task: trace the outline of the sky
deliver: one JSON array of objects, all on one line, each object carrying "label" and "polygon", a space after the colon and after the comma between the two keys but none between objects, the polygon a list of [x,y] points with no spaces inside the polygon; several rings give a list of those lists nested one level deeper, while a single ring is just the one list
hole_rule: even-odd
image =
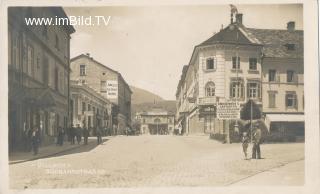
[{"label": "sky", "polygon": [[[222,28],[230,24],[230,5],[185,5],[181,6],[177,5],[172,6],[151,6],[145,7],[133,6],[129,7],[125,6],[89,7],[68,7],[64,8],[68,16],[111,16],[108,25],[90,26],[75,25],[76,32],[71,37],[71,58],[84,53],[90,53],[91,57],[105,65],[121,73],[128,84],[137,87],[147,90],[156,94],[167,100],[175,100],[175,94],[178,82],[180,78],[183,66],[188,64],[192,54],[194,47],[212,36]],[[286,29],[286,25],[288,21],[295,21],[296,25],[296,29],[303,29],[303,5],[295,4],[281,5],[236,5],[238,12],[243,14],[243,24],[247,27],[253,28],[276,29]]]}]

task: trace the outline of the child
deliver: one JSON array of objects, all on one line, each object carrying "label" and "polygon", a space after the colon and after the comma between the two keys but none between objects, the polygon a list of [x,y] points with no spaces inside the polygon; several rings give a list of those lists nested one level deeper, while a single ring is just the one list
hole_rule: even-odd
[{"label": "child", "polygon": [[247,150],[249,142],[249,138],[247,134],[247,132],[243,132],[242,140],[242,144],[243,150],[245,157],[246,161],[248,159],[247,156]]}]

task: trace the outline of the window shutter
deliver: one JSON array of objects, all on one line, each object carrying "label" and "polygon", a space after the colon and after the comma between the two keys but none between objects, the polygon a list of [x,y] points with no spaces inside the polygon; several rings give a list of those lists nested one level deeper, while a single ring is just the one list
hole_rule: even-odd
[{"label": "window shutter", "polygon": [[249,88],[249,83],[247,83],[247,98],[249,99],[250,98],[249,94],[250,86]]},{"label": "window shutter", "polygon": [[295,107],[297,110],[298,108],[298,99],[296,94],[294,94],[295,100],[294,108]]}]

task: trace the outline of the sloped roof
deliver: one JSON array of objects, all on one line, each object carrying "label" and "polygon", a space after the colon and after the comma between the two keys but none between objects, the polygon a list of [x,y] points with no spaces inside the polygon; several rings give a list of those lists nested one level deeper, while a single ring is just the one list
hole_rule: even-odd
[{"label": "sloped roof", "polygon": [[[291,30],[269,29],[265,29],[247,28],[241,24],[235,23],[231,24],[202,43],[198,46],[203,46],[221,43],[228,44],[243,44],[262,45],[263,49],[262,51],[265,57],[295,58],[303,58],[303,30]],[[294,44],[294,50],[288,50],[287,47],[288,44]]]},{"label": "sloped roof", "polygon": [[[243,28],[245,32],[246,31],[249,37],[255,38],[259,40],[263,45],[263,54],[267,57],[293,58],[303,58],[304,49],[303,46],[303,31],[301,30],[296,30],[290,31],[286,30],[268,29]],[[288,50],[286,45],[288,44],[294,44],[294,50]]]}]

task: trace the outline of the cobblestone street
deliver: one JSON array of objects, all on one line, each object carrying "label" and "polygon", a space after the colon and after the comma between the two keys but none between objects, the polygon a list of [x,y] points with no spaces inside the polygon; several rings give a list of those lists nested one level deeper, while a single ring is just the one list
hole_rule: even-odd
[{"label": "cobblestone street", "polygon": [[231,185],[260,173],[291,163],[298,161],[300,166],[301,174],[304,174],[303,170],[304,160],[304,143],[280,144],[261,144],[263,160],[244,160],[242,152],[241,144],[224,144],[210,139],[206,136],[116,136],[118,137],[106,138],[103,144],[89,147],[83,146],[79,148],[64,152],[62,154],[51,157],[10,165],[10,187],[15,189],[32,188],[67,188],[90,187],[142,187],[165,186],[224,186]]}]

